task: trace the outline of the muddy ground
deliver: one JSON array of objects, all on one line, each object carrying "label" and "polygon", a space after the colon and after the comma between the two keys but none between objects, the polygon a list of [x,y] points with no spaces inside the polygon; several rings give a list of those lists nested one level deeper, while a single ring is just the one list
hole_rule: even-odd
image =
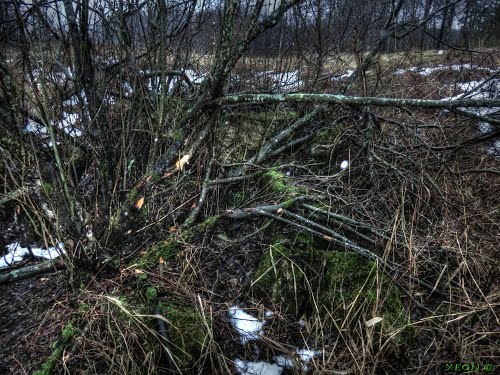
[{"label": "muddy ground", "polygon": [[39,369],[43,363],[51,354],[51,344],[60,336],[61,332],[71,313],[71,309],[67,304],[69,292],[66,288],[62,272],[58,272],[0,285],[0,374],[8,374],[13,375],[30,374]]}]

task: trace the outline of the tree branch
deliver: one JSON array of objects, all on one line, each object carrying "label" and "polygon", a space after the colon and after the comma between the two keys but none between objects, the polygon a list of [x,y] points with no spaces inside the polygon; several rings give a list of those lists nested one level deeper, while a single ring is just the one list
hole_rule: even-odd
[{"label": "tree branch", "polygon": [[230,95],[213,101],[209,104],[224,106],[224,105],[245,104],[259,104],[257,105],[287,102],[294,103],[326,103],[332,105],[376,106],[385,107],[406,107],[427,108],[450,109],[465,107],[495,107],[500,106],[500,99],[482,99],[436,100],[395,98],[373,97],[365,97],[349,96],[337,94],[305,94],[295,93],[293,94],[252,94]]}]

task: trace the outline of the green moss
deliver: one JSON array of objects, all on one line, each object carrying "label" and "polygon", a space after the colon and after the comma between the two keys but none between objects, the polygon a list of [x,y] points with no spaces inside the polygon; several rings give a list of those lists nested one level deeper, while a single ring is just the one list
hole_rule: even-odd
[{"label": "green moss", "polygon": [[62,337],[63,341],[67,341],[68,340],[73,336],[75,332],[75,328],[72,322],[69,322],[65,327],[63,330]]},{"label": "green moss", "polygon": [[238,191],[236,192],[227,194],[225,198],[225,204],[229,207],[236,207],[241,205],[247,198],[247,194],[243,191]]},{"label": "green moss", "polygon": [[48,360],[42,364],[42,368],[41,369],[34,372],[33,375],[50,375],[54,366],[54,361],[49,359],[50,360]]},{"label": "green moss", "polygon": [[144,268],[154,269],[158,266],[160,257],[166,260],[170,257],[174,256],[180,250],[180,246],[177,240],[174,236],[172,236],[164,241],[158,243],[148,248],[144,255],[139,259],[138,263],[139,267]]},{"label": "green moss", "polygon": [[314,316],[322,321],[322,326],[335,329],[339,321],[346,327],[357,328],[360,320],[365,321],[378,315],[384,319],[376,328],[377,334],[389,337],[398,331],[402,331],[391,339],[391,344],[387,346],[387,351],[397,355],[403,354],[405,344],[411,340],[411,330],[407,329],[409,321],[409,315],[405,310],[397,287],[379,270],[374,262],[369,261],[357,253],[321,250],[314,247],[314,239],[308,234],[301,234],[293,240],[278,239],[262,257],[254,274],[251,292],[257,300],[278,305],[282,312],[300,317],[304,314]]},{"label": "green moss", "polygon": [[178,306],[170,303],[168,304],[161,304],[161,308],[166,318],[169,322],[169,333],[171,341],[173,345],[173,350],[177,365],[182,370],[187,369],[192,366],[194,361],[198,359],[202,351],[206,336],[205,327],[202,316],[194,309],[190,307]]},{"label": "green moss", "polygon": [[152,287],[148,287],[146,290],[146,297],[149,302],[155,301],[157,299],[158,293],[156,288]]},{"label": "green moss", "polygon": [[273,110],[269,111],[255,112],[241,114],[240,115],[248,121],[253,121],[261,123],[266,123],[270,121],[275,122],[282,122],[289,121],[293,120],[298,117],[297,112],[292,110],[281,110],[279,111]]},{"label": "green moss", "polygon": [[276,111],[275,109],[271,109],[267,111],[255,112],[233,112],[228,115],[224,120],[235,122],[251,123],[268,124],[288,122],[293,120],[298,117],[298,113],[293,110],[282,110]]},{"label": "green moss", "polygon": [[338,166],[341,161],[347,158],[349,145],[341,140],[341,127],[335,127],[333,128],[328,128],[320,132],[312,141],[309,150],[310,150],[310,154],[314,159],[322,162],[328,165],[333,165]]},{"label": "green moss", "polygon": [[262,300],[267,303],[273,303],[280,306],[284,313],[300,315],[299,311],[306,301],[308,296],[305,276],[300,265],[295,261],[301,262],[293,251],[286,247],[280,238],[274,245],[270,246],[269,251],[264,254],[258,266],[254,275],[254,280],[252,284],[252,293],[258,300]]},{"label": "green moss", "polygon": [[46,194],[48,195],[52,193],[53,192],[53,188],[51,184],[47,182],[43,182],[41,186],[42,191]]},{"label": "green moss", "polygon": [[76,313],[80,315],[83,315],[89,311],[90,311],[90,308],[88,304],[84,302],[81,302],[79,305],[77,310]]},{"label": "green moss", "polygon": [[175,236],[170,236],[167,240],[154,244],[149,248],[138,262],[139,267],[141,267],[153,269],[157,267],[159,262],[160,257],[166,260],[171,257],[176,255],[181,250],[181,243],[186,242],[191,242],[197,235],[205,233],[208,229],[216,224],[220,217],[219,215],[215,215],[208,218],[203,222],[181,233],[179,239]]},{"label": "green moss", "polygon": [[197,230],[199,231],[200,229],[204,231],[205,230],[210,227],[214,226],[216,224],[220,217],[219,215],[215,215],[208,218],[203,222],[201,223],[196,227],[195,231]]},{"label": "green moss", "polygon": [[53,351],[49,358],[44,362],[39,370],[33,372],[33,375],[50,375],[54,367],[56,360],[61,357],[64,347],[68,341],[72,338],[76,330],[72,322],[71,321],[66,324],[60,337],[52,346],[53,347]]},{"label": "green moss", "polygon": [[264,174],[264,180],[267,186],[269,186],[272,192],[278,194],[290,194],[295,195],[299,190],[294,186],[290,184],[287,178],[284,174],[280,172],[275,169],[271,169]]},{"label": "green moss", "polygon": [[175,129],[172,133],[172,139],[175,141],[182,141],[182,131],[179,129]]}]

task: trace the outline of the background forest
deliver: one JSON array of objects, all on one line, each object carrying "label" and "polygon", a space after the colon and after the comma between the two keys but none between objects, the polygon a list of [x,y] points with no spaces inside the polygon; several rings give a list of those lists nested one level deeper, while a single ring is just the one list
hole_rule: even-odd
[{"label": "background forest", "polygon": [[500,114],[500,2],[496,0],[258,0],[252,1],[142,0],[5,0],[0,3],[0,210],[0,373],[11,374],[386,374],[436,374],[473,371],[492,372],[499,366]]}]

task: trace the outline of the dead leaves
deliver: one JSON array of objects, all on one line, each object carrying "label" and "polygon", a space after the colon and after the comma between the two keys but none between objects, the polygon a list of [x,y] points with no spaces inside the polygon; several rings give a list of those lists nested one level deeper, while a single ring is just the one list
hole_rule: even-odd
[{"label": "dead leaves", "polygon": [[175,168],[173,171],[167,172],[163,175],[164,178],[172,176],[174,172],[183,170],[186,164],[189,164],[189,161],[191,156],[188,154],[187,154],[183,156],[175,163]]},{"label": "dead leaves", "polygon": [[189,163],[190,155],[188,154],[186,154],[176,162],[176,171],[182,171],[185,165]]},{"label": "dead leaves", "polygon": [[144,203],[145,199],[144,195],[143,197],[142,197],[135,203],[134,207],[138,210],[140,210],[142,207]]}]

